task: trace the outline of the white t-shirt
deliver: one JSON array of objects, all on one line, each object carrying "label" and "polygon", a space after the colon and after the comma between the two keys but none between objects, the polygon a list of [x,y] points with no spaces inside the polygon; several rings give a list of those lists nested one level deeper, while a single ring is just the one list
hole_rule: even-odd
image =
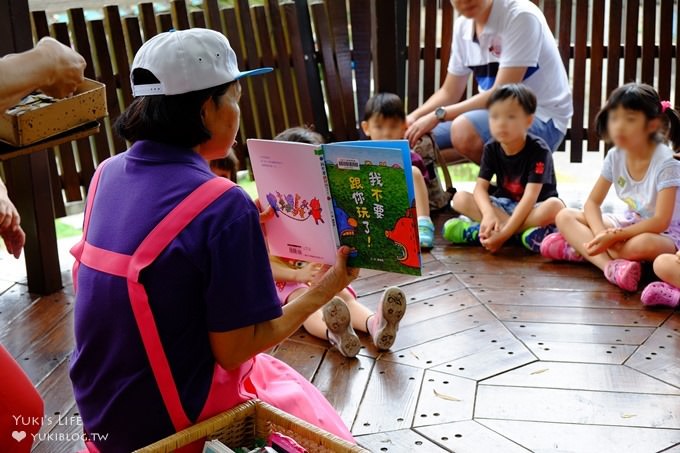
[{"label": "white t-shirt", "polygon": [[[640,180],[636,181],[630,175],[626,166],[626,152],[616,148],[611,148],[605,157],[601,173],[602,177],[611,182],[614,186],[618,197],[625,202],[629,210],[638,214],[641,219],[651,218],[654,214],[656,206],[657,195],[661,190],[671,187],[680,187],[680,162],[673,158],[673,151],[664,144],[659,144],[655,150],[645,176]],[[676,194],[675,207],[671,224],[680,222],[680,198]]]},{"label": "white t-shirt", "polygon": [[528,0],[493,0],[492,8],[487,22],[481,35],[475,37],[474,20],[461,16],[456,19],[454,26],[451,55],[447,71],[453,75],[466,75],[473,73],[481,91],[488,90],[494,85],[498,69],[504,67],[528,67],[523,83],[535,93],[538,102],[536,116],[546,123],[552,118],[554,124],[562,133],[566,132],[569,121],[573,113],[572,100],[568,79],[553,35],[540,9]]}]

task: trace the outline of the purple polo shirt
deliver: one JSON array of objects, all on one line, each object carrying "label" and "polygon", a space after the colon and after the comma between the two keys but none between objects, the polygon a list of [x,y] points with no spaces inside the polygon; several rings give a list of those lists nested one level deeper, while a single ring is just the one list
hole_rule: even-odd
[{"label": "purple polo shirt", "polygon": [[[282,313],[277,297],[256,207],[244,191],[237,186],[221,196],[193,221],[141,275],[167,357],[185,409],[190,419],[196,420],[206,400],[215,361],[209,343],[208,332],[228,331],[279,317]],[[105,452],[129,452],[172,434],[174,430],[154,379],[131,309],[125,280],[80,265],[75,308],[75,345],[70,372],[77,404],[87,432],[108,435],[106,442],[94,442]],[[214,177],[204,159],[191,149],[178,148],[148,141],[139,141],[126,152],[112,158],[102,173],[93,206],[87,241],[98,247],[131,255],[138,245],[171,209],[202,183]]]}]

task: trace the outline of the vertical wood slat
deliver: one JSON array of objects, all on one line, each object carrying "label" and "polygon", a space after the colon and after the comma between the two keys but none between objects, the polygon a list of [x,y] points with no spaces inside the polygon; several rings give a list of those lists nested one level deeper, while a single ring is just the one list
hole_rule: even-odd
[{"label": "vertical wood slat", "polygon": [[118,6],[105,6],[105,20],[108,30],[108,35],[111,39],[117,70],[116,79],[117,77],[118,85],[122,90],[122,94],[124,101],[124,105],[127,106],[133,101],[130,79],[130,60],[127,53],[120,15]]},{"label": "vertical wood slat", "polygon": [[[273,121],[272,125],[274,129],[273,136],[287,128],[282,106],[282,97],[277,82],[275,73],[266,75],[264,79],[267,89],[267,98]],[[271,40],[271,36],[267,21],[266,14],[264,6],[257,6],[253,8],[260,41],[260,47],[262,50],[262,66],[276,67],[274,56],[272,52]]]},{"label": "vertical wood slat", "polygon": [[[71,143],[66,143],[58,146],[58,153],[60,157],[62,173],[61,178],[63,187],[67,201],[77,201],[82,199],[80,188],[80,178],[78,173]],[[55,39],[65,45],[70,47],[70,41],[67,23],[59,22],[52,24],[52,28]]]},{"label": "vertical wood slat", "polygon": [[139,5],[139,13],[143,32],[145,41],[156,35],[158,32],[155,15],[153,7],[153,3],[146,2]]},{"label": "vertical wood slat", "polygon": [[194,28],[206,28],[206,23],[204,15],[204,12],[200,10],[196,10],[198,11],[192,11],[190,14],[190,19],[191,27]]},{"label": "vertical wood slat", "polygon": [[343,104],[343,120],[347,131],[346,140],[357,140],[358,134],[356,116],[354,92],[352,80],[352,58],[349,43],[349,38],[347,17],[348,13],[345,2],[331,1],[325,1],[328,17],[331,24],[332,39],[331,42],[339,79],[339,83],[340,93]]},{"label": "vertical wood slat", "polygon": [[595,116],[600,108],[602,95],[602,76],[604,52],[604,27],[605,5],[604,0],[592,0],[591,28],[591,35],[590,82],[590,88],[588,116],[586,127],[588,134],[587,150],[597,150],[599,147],[599,139],[597,135],[596,129],[593,125]]},{"label": "vertical wood slat", "polygon": [[185,0],[173,0],[171,3],[171,13],[173,17],[173,24],[175,29],[180,30],[185,30],[190,28],[189,21],[187,6]]},{"label": "vertical wood slat", "polygon": [[572,1],[560,1],[560,13],[558,46],[559,52],[563,62],[563,63],[568,75],[570,72],[569,63],[571,43],[571,32],[572,10]]},{"label": "vertical wood slat", "polygon": [[557,0],[544,0],[543,6],[542,10],[547,22],[549,27],[553,32],[555,35],[557,30],[556,28],[557,22],[556,23],[557,9]]},{"label": "vertical wood slat", "polygon": [[641,81],[654,86],[654,64],[656,48],[655,43],[656,21],[656,0],[644,0],[643,7],[643,29],[642,48],[641,71]]},{"label": "vertical wood slat", "polygon": [[[55,150],[52,148],[47,150],[48,158],[48,167],[50,178],[50,182],[51,192],[55,216],[58,218],[66,216],[65,204],[62,194],[62,186],[58,168],[55,156]],[[50,34],[49,27],[45,11],[35,11],[31,13],[37,40]]]},{"label": "vertical wood slat", "polygon": [[[248,0],[239,0],[235,3],[237,16],[239,18],[244,39],[245,58],[245,69],[251,69],[256,68],[261,66],[256,43],[254,38],[255,34],[254,28],[252,22]],[[256,117],[255,127],[259,126],[259,137],[267,139],[272,137],[271,122],[268,117],[267,104],[263,77],[270,77],[268,76],[249,78],[242,83],[244,90],[248,85],[252,90],[252,98],[254,102],[253,111]]]},{"label": "vertical wood slat", "polygon": [[332,44],[332,37],[330,33],[329,20],[326,10],[325,5],[321,3],[316,3],[311,5],[312,18],[316,35],[316,39],[320,50],[323,66],[324,82],[329,105],[334,107],[329,109],[331,129],[335,140],[339,141],[344,140],[348,137],[348,132],[344,121],[342,92],[340,86],[340,78],[334,60],[334,56]]},{"label": "vertical wood slat", "polygon": [[447,70],[450,57],[453,32],[454,11],[451,2],[443,1],[442,4],[442,26],[440,58],[440,77],[439,86],[442,86],[448,73]]},{"label": "vertical wood slat", "polygon": [[[119,103],[117,92],[117,86],[112,64],[112,58],[109,51],[104,22],[98,19],[90,21],[90,25],[95,51],[98,57],[100,80],[105,86],[106,92],[107,108],[109,115],[110,124],[113,125],[121,113],[121,107]],[[125,151],[126,147],[125,141],[120,138],[117,134],[112,133],[113,141],[113,148],[112,153],[119,153]]]},{"label": "vertical wood slat", "polygon": [[352,29],[352,40],[354,60],[354,71],[355,77],[358,112],[358,119],[362,119],[365,105],[370,96],[371,76],[371,50],[370,46],[371,30],[371,20],[370,15],[366,14],[366,0],[350,0],[350,18]]},{"label": "vertical wood slat", "polygon": [[622,0],[610,0],[609,21],[608,19],[609,28],[607,52],[607,81],[605,97],[608,97],[611,92],[619,85],[619,73],[621,53],[622,9]]},{"label": "vertical wood slat", "polygon": [[657,86],[659,94],[662,100],[670,100],[671,86],[673,48],[672,35],[672,20],[664,20],[664,18],[673,18],[673,0],[661,0],[660,11],[660,35],[658,74],[659,78]]},{"label": "vertical wood slat", "polygon": [[588,25],[588,0],[576,0],[576,21],[575,25],[577,30],[585,31],[576,34],[574,42],[573,85],[573,97],[574,113],[572,118],[571,137],[571,162],[582,162],[583,130],[583,121],[585,104],[584,102],[585,80],[587,35]]},{"label": "vertical wood slat", "polygon": [[[291,67],[291,63],[285,34],[278,0],[267,0],[267,8],[271,26],[270,32],[274,43],[275,51],[276,63],[283,93],[285,98],[283,104],[284,104],[287,120],[287,127],[297,126],[304,123],[298,109],[295,94],[296,92]],[[279,133],[280,129],[275,132]]]},{"label": "vertical wood slat", "polygon": [[423,88],[423,99],[428,99],[434,93],[435,83],[436,41],[436,30],[437,8],[436,2],[429,1],[425,3],[425,26],[424,49],[424,55],[423,59],[424,63],[422,84]]},{"label": "vertical wood slat", "polygon": [[639,5],[639,0],[626,0],[626,17],[625,22],[626,26],[625,35],[624,58],[624,76],[623,83],[634,82],[637,77],[638,40],[638,27]]},{"label": "vertical wood slat", "polygon": [[210,28],[216,31],[223,32],[222,24],[219,12],[219,6],[217,0],[203,0],[203,10],[205,13],[205,19],[206,19],[208,28]]},{"label": "vertical wood slat", "polygon": [[328,127],[325,121],[325,116],[319,117],[316,113],[313,105],[315,97],[319,92],[315,87],[311,86],[313,80],[309,77],[308,66],[314,65],[314,55],[305,52],[302,41],[300,24],[298,18],[297,5],[293,3],[281,4],[285,20],[286,28],[290,44],[290,53],[295,74],[295,78],[303,122],[309,126],[314,126],[315,130],[325,136],[328,134]]},{"label": "vertical wood slat", "polygon": [[[245,68],[241,40],[239,35],[235,8],[224,8],[222,12],[225,25],[227,31],[226,35],[229,40],[232,47],[235,51],[239,68],[243,70]],[[244,143],[246,138],[256,136],[255,120],[250,100],[251,97],[246,85],[242,87],[242,94],[240,104],[242,121],[241,122],[240,133]],[[245,162],[245,149],[239,145],[236,149],[238,157],[241,162]]]},{"label": "vertical wood slat", "polygon": [[143,44],[142,37],[139,20],[136,16],[129,16],[124,18],[125,31],[132,55],[134,56],[142,45]]},{"label": "vertical wood slat", "polygon": [[409,0],[409,15],[408,22],[409,26],[408,45],[408,63],[407,78],[408,82],[407,93],[407,97],[405,103],[407,111],[413,111],[421,104],[420,97],[420,71],[421,63],[420,26],[421,4],[420,0]]},{"label": "vertical wood slat", "polygon": [[387,92],[398,93],[398,71],[399,49],[397,49],[397,23],[399,19],[397,15],[397,3],[391,0],[370,0],[371,8],[370,12],[372,19],[371,32],[374,78],[374,88],[376,92]]},{"label": "vertical wood slat", "polygon": [[156,16],[158,32],[160,33],[169,31],[174,28],[172,13],[161,13]]}]

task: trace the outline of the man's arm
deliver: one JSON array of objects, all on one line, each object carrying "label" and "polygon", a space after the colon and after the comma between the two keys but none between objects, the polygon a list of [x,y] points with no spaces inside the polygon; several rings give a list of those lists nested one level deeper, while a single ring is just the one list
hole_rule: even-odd
[{"label": "man's arm", "polygon": [[42,38],[34,48],[28,51],[16,54],[10,54],[0,59],[0,112],[4,111],[17,103],[26,95],[35,90],[39,89],[49,96],[60,98],[71,95],[83,80],[83,75],[86,64],[82,56],[70,48],[51,38]]},{"label": "man's arm", "polygon": [[422,116],[430,113],[439,107],[453,104],[461,98],[466,88],[469,77],[468,75],[455,75],[447,73],[444,83],[425,103],[408,115],[407,120],[408,124],[410,125]]}]

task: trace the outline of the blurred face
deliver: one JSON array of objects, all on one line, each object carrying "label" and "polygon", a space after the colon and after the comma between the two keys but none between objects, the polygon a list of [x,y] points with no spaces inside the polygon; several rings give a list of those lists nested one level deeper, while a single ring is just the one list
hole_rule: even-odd
[{"label": "blurred face", "polygon": [[406,128],[406,122],[397,118],[386,118],[381,115],[374,115],[367,121],[363,121],[361,125],[365,135],[369,137],[373,140],[394,140],[403,139]]},{"label": "blurred face", "polygon": [[650,135],[654,133],[658,127],[658,120],[648,121],[644,113],[640,111],[632,110],[621,107],[617,107],[610,110],[608,114],[607,131],[610,139],[616,147],[627,149],[634,149],[648,144]]},{"label": "blurred face", "polygon": [[241,96],[241,84],[237,81],[229,86],[229,89],[219,98],[215,101],[209,99],[204,103],[203,110],[203,118],[206,128],[210,131],[211,139],[206,142],[199,145],[199,153],[207,160],[223,158],[227,155],[228,150],[234,145],[236,135],[240,125],[240,109],[238,104]]},{"label": "blurred face", "polygon": [[528,115],[519,103],[515,98],[510,97],[492,104],[489,109],[489,123],[491,135],[502,144],[511,144],[524,141],[527,131],[531,125],[533,119],[533,115]]},{"label": "blurred face", "polygon": [[471,19],[479,19],[483,17],[491,7],[492,0],[451,0],[453,7],[462,15]]}]

